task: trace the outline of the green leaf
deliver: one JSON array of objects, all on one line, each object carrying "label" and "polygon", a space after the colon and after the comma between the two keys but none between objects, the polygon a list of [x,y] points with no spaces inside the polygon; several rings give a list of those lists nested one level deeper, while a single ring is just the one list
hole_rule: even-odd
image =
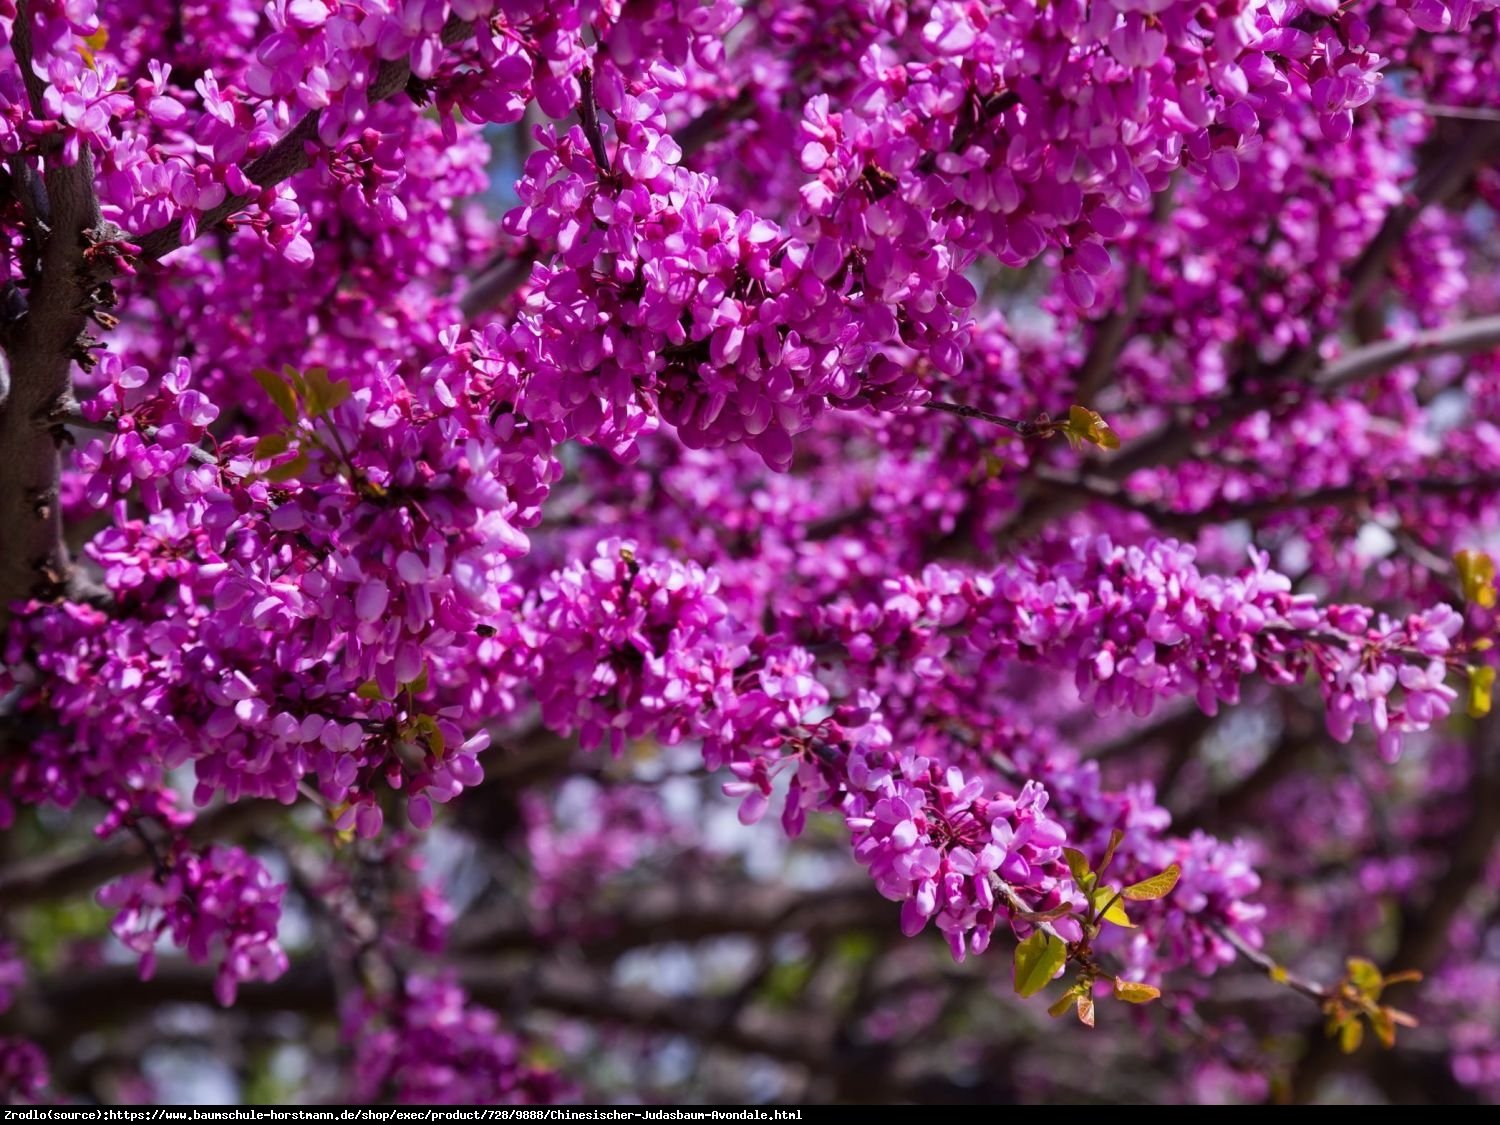
[{"label": "green leaf", "polygon": [[323,416],[349,398],[352,392],[351,386],[345,381],[330,382],[327,367],[315,366],[303,373],[309,415],[314,418]]},{"label": "green leaf", "polygon": [[431,753],[441,761],[445,751],[445,740],[435,718],[429,715],[421,715],[414,720],[413,727],[422,737]]},{"label": "green leaf", "polygon": [[1017,945],[1014,957],[1013,971],[1014,991],[1023,998],[1028,998],[1043,990],[1065,964],[1067,957],[1067,947],[1059,938],[1038,930]]},{"label": "green leaf", "polygon": [[1157,875],[1125,887],[1122,893],[1125,898],[1132,901],[1153,901],[1165,897],[1175,886],[1180,876],[1180,867],[1174,863]]},{"label": "green leaf", "polygon": [[1082,885],[1086,877],[1092,873],[1086,856],[1079,850],[1065,846],[1062,850],[1065,861],[1075,881]]},{"label": "green leaf", "polygon": [[285,430],[263,436],[257,440],[254,452],[255,460],[269,460],[285,452],[289,446],[290,436]]},{"label": "green leaf", "polygon": [[1125,928],[1135,928],[1133,924],[1126,913],[1114,890],[1107,886],[1094,890],[1090,896],[1091,903],[1096,913],[1102,911],[1100,916],[1103,920]]},{"label": "green leaf", "polygon": [[309,464],[309,459],[305,453],[300,452],[292,460],[272,467],[263,474],[266,479],[273,482],[283,482],[295,479],[306,470]]},{"label": "green leaf", "polygon": [[301,399],[307,399],[307,387],[302,374],[295,368],[288,364],[283,364],[282,374],[285,381]]},{"label": "green leaf", "polygon": [[1116,978],[1113,985],[1114,995],[1120,1000],[1131,1003],[1147,1003],[1160,997],[1160,989],[1145,983],[1129,981],[1120,978]]},{"label": "green leaf", "polygon": [[287,422],[296,422],[299,418],[297,397],[290,385],[275,373],[265,368],[257,368],[252,371],[252,375],[266,393],[283,416]]},{"label": "green leaf", "polygon": [[1080,993],[1076,986],[1066,992],[1048,1008],[1048,1014],[1055,1018],[1060,1017],[1064,1014],[1073,1006],[1075,999]]},{"label": "green leaf", "polygon": [[417,678],[403,685],[406,690],[413,694],[419,695],[427,690],[429,682],[428,666],[424,663],[422,670]]},{"label": "green leaf", "polygon": [[363,683],[357,688],[355,693],[358,698],[369,701],[384,700],[384,695],[376,681],[370,680]]}]

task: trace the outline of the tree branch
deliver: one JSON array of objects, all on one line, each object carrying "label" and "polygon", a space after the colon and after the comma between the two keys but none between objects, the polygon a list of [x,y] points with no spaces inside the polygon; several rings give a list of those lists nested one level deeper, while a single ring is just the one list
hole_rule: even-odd
[{"label": "tree branch", "polygon": [[1253,520],[1280,513],[1330,507],[1344,507],[1361,501],[1378,502],[1404,496],[1448,496],[1470,492],[1494,493],[1500,486],[1500,474],[1464,479],[1438,478],[1404,478],[1336,485],[1300,493],[1291,492],[1238,503],[1219,502],[1198,510],[1182,511],[1134,497],[1117,481],[1101,474],[1069,475],[1047,467],[1039,467],[1036,479],[1060,491],[1076,494],[1086,501],[1099,501],[1147,517],[1156,527],[1193,534],[1207,524],[1219,524],[1240,520]]},{"label": "tree branch", "polygon": [[[87,894],[112,879],[149,865],[150,857],[138,839],[122,834],[99,846],[61,856],[45,855],[0,870],[0,910],[10,910]],[[199,817],[185,832],[191,843],[202,844],[232,838],[271,817],[286,812],[286,807],[271,801],[248,801],[220,807]]]},{"label": "tree branch", "polygon": [[[246,176],[261,189],[270,188],[310,166],[319,147],[318,136],[321,111],[315,110],[305,116],[268,151],[245,167]],[[410,76],[409,60],[404,57],[382,63],[368,91],[368,100],[371,105],[383,101],[405,88]],[[181,220],[175,220],[166,226],[136,239],[142,260],[156,260],[183,246]],[[210,230],[255,201],[257,194],[232,195],[202,216],[198,225],[199,234]],[[442,29],[441,40],[444,46],[451,47],[469,38],[475,28],[471,22],[452,15]]]},{"label": "tree branch", "polygon": [[[1090,408],[1098,394],[1105,386],[1128,341],[1147,293],[1149,280],[1143,263],[1138,259],[1129,266],[1123,293],[1123,300],[1109,315],[1099,322],[1091,345],[1075,376],[1074,402]],[[1150,221],[1153,227],[1160,227],[1171,213],[1175,180],[1156,196]]]},{"label": "tree branch", "polygon": [[626,950],[661,943],[691,941],[730,934],[826,933],[878,927],[890,921],[893,912],[866,882],[824,889],[812,894],[789,892],[774,886],[735,887],[727,895],[718,883],[668,884],[647,889],[614,912],[597,920],[597,928],[571,941],[540,930],[509,910],[494,917],[477,917],[460,922],[451,943],[456,952],[469,954],[548,950],[563,945],[577,945],[587,956],[616,955]]},{"label": "tree branch", "polygon": [[[0,380],[0,527],[5,528],[6,544],[0,555],[0,625],[4,624],[13,601],[60,592],[68,580],[70,559],[63,535],[58,448],[59,436],[49,418],[55,407],[71,398],[71,365],[82,352],[82,337],[89,312],[99,304],[94,291],[103,282],[85,256],[92,244],[119,233],[102,225],[93,182],[94,171],[91,151],[83,145],[74,164],[66,164],[61,148],[48,153],[41,181],[50,225],[38,254],[40,273],[27,295],[25,315],[4,334],[8,370]],[[45,87],[34,68],[28,0],[19,0],[13,46],[35,117],[42,117]],[[29,235],[34,238],[43,228],[36,223]]]},{"label": "tree branch", "polygon": [[[1397,364],[1441,354],[1466,354],[1496,346],[1491,317],[1410,337],[1405,348],[1398,341],[1384,341],[1355,350],[1326,366],[1320,375],[1311,373],[1317,367],[1321,337],[1292,353],[1270,373],[1271,391],[1261,395],[1243,395],[1211,403],[1220,407],[1207,426],[1195,430],[1180,419],[1138,442],[1099,471],[1118,482],[1140,468],[1172,465],[1186,459],[1199,441],[1217,434],[1243,418],[1280,403],[1299,401],[1313,387],[1325,392],[1382,372]],[[1476,165],[1500,143],[1500,122],[1480,122],[1467,131],[1459,142],[1447,147],[1415,181],[1408,199],[1388,212],[1382,225],[1349,268],[1346,309],[1352,313],[1361,308],[1386,268],[1389,259],[1425,208],[1446,201],[1466,183]],[[1030,537],[1047,524],[1080,509],[1082,497],[1046,490],[1030,497],[999,534],[1002,542],[1013,543]]]}]

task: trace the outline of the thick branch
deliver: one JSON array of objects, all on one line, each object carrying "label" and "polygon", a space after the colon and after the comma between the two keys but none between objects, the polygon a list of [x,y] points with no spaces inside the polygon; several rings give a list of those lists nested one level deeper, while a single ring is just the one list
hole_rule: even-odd
[{"label": "thick branch", "polygon": [[[65,164],[61,150],[47,155],[42,179],[51,226],[38,255],[40,274],[27,296],[27,313],[5,340],[9,379],[0,379],[0,524],[5,533],[4,549],[0,551],[0,624],[13,602],[54,591],[67,582],[69,563],[58,496],[60,483],[58,439],[49,417],[56,406],[71,397],[71,366],[79,351],[95,283],[84,255],[92,239],[102,236],[99,205],[94,191],[92,154],[85,145],[74,164]],[[44,86],[34,69],[28,3],[21,1],[14,27],[14,48],[35,117],[42,115]]]},{"label": "thick branch", "polygon": [[[1176,513],[1131,499],[1120,483],[1141,468],[1175,465],[1188,458],[1198,443],[1227,430],[1234,423],[1288,399],[1299,401],[1308,393],[1327,393],[1409,363],[1446,355],[1465,355],[1500,348],[1500,315],[1452,324],[1402,339],[1382,341],[1352,350],[1325,365],[1306,382],[1277,386],[1273,392],[1218,400],[1212,422],[1198,430],[1176,424],[1136,442],[1119,455],[1078,474],[1038,470],[1038,480],[1046,489],[1021,509],[1002,534],[1011,543],[1028,537],[1049,523],[1076,511],[1091,500],[1103,500],[1141,512],[1154,520],[1191,530],[1207,518],[1253,518],[1271,511],[1307,506],[1310,498],[1274,498],[1243,505],[1243,511],[1205,515]],[[1402,486],[1457,489],[1473,486],[1474,482],[1402,482]],[[1331,489],[1320,502],[1336,503],[1348,500]]]},{"label": "thick branch", "polygon": [[[1121,301],[1111,313],[1099,322],[1089,350],[1079,367],[1075,379],[1074,402],[1088,408],[1106,385],[1128,341],[1147,293],[1149,278],[1143,262],[1138,258],[1129,267]],[[1156,198],[1150,222],[1153,228],[1160,227],[1169,216],[1174,185],[1168,185]]]},{"label": "thick branch", "polygon": [[[27,906],[88,894],[108,881],[146,866],[151,861],[145,849],[136,837],[120,834],[107,843],[61,856],[42,856],[0,870],[0,913]],[[253,801],[224,806],[200,817],[187,831],[188,840],[198,844],[231,839],[270,817],[286,812],[284,806],[269,801]]]},{"label": "thick branch", "polygon": [[473,918],[461,923],[451,943],[458,952],[473,954],[549,950],[564,944],[574,945],[590,956],[616,955],[625,950],[659,943],[690,941],[729,934],[833,933],[888,924],[894,914],[865,881],[845,887],[828,888],[813,894],[789,892],[774,886],[733,887],[727,892],[717,884],[665,884],[645,890],[615,912],[599,919],[589,932],[569,942],[535,928],[509,912],[493,919]]},{"label": "thick branch", "polygon": [[1194,511],[1181,511],[1132,496],[1121,484],[1107,476],[1096,474],[1072,476],[1046,467],[1038,469],[1037,479],[1065,493],[1075,493],[1086,501],[1099,501],[1147,517],[1156,527],[1192,534],[1207,524],[1220,524],[1240,520],[1254,520],[1281,513],[1348,506],[1361,502],[1377,502],[1404,496],[1447,496],[1474,493],[1493,494],[1500,485],[1500,476],[1490,475],[1464,479],[1444,478],[1403,478],[1336,485],[1300,493],[1290,492],[1242,502],[1218,502]]}]

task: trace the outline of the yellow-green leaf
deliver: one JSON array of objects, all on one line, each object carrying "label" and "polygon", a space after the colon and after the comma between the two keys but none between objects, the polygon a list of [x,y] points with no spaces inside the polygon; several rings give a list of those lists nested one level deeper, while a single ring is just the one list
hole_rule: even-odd
[{"label": "yellow-green leaf", "polygon": [[1129,981],[1120,978],[1116,978],[1113,985],[1114,994],[1118,999],[1131,1003],[1147,1003],[1160,997],[1161,993],[1159,989],[1146,983]]},{"label": "yellow-green leaf", "polygon": [[1121,902],[1117,898],[1117,892],[1106,886],[1093,891],[1090,896],[1091,904],[1096,912],[1103,911],[1100,917],[1104,920],[1125,928],[1135,928],[1133,924],[1126,913]]},{"label": "yellow-green leaf", "polygon": [[1124,838],[1124,832],[1117,828],[1111,832],[1107,847],[1096,874],[1102,875],[1110,866],[1118,848]]},{"label": "yellow-green leaf", "polygon": [[1174,863],[1157,875],[1125,887],[1122,893],[1125,898],[1132,901],[1152,901],[1165,897],[1175,886],[1180,876],[1180,867]]},{"label": "yellow-green leaf", "polygon": [[1383,975],[1374,963],[1362,958],[1349,958],[1346,963],[1347,979],[1357,990],[1372,1001],[1378,999],[1383,989],[1384,983]]},{"label": "yellow-green leaf", "polygon": [[1497,597],[1494,582],[1496,570],[1494,560],[1488,553],[1466,549],[1458,552],[1455,557],[1455,564],[1458,571],[1464,596],[1469,601],[1486,608],[1495,608]]},{"label": "yellow-green leaf", "polygon": [[1042,990],[1065,964],[1067,956],[1066,946],[1059,938],[1038,930],[1016,946],[1013,965],[1014,991],[1023,998],[1029,998]]},{"label": "yellow-green leaf", "polygon": [[298,418],[297,396],[287,382],[270,370],[263,368],[258,368],[252,371],[252,376],[268,395],[284,418],[289,422],[295,422]]},{"label": "yellow-green leaf", "polygon": [[1470,717],[1481,718],[1489,713],[1493,704],[1493,696],[1496,677],[1496,670],[1493,666],[1469,666],[1470,684],[1467,709]]},{"label": "yellow-green leaf", "polygon": [[1085,442],[1107,449],[1118,449],[1120,444],[1119,439],[1102,417],[1096,412],[1080,405],[1075,405],[1069,408],[1069,417],[1064,432],[1074,443]]},{"label": "yellow-green leaf", "polygon": [[1076,882],[1082,885],[1086,877],[1091,874],[1088,860],[1081,851],[1070,847],[1063,847],[1063,856],[1072,876]]},{"label": "yellow-green leaf", "polygon": [[1064,993],[1059,999],[1048,1008],[1048,1014],[1055,1018],[1060,1017],[1072,1007],[1079,990],[1073,988]]},{"label": "yellow-green leaf", "polygon": [[1352,1054],[1357,1051],[1363,1040],[1363,1026],[1357,1017],[1350,1017],[1340,1025],[1338,1032],[1341,1050],[1346,1054]]},{"label": "yellow-green leaf", "polygon": [[361,699],[369,701],[384,700],[384,695],[376,681],[370,680],[361,684],[356,690],[356,696]]},{"label": "yellow-green leaf", "polygon": [[1370,1016],[1371,1026],[1382,1045],[1388,1049],[1394,1048],[1396,1041],[1396,1026],[1388,1010],[1384,1008],[1377,1008]]},{"label": "yellow-green leaf", "polygon": [[104,48],[108,42],[108,33],[106,28],[102,23],[96,32],[83,38],[77,46],[77,50],[90,70],[97,70],[96,53]]}]

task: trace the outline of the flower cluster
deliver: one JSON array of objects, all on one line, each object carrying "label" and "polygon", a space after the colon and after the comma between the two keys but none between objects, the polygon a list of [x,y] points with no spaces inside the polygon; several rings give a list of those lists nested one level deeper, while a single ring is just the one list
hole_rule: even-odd
[{"label": "flower cluster", "polygon": [[528,1063],[519,1040],[501,1031],[494,1013],[471,1002],[459,986],[445,978],[413,975],[404,980],[402,994],[386,1006],[362,996],[351,1001],[343,1014],[348,1038],[353,1044],[351,1099],[369,1103],[381,1097],[408,1104],[517,1104],[524,1105],[547,1104],[558,1100],[564,1086],[556,1074]]},{"label": "flower cluster", "polygon": [[[684,872],[712,849],[670,808],[679,790],[615,784],[644,757],[701,761],[747,826],[777,813],[788,839],[828,817],[905,934],[938,931],[957,959],[1015,940],[1111,963],[1142,996],[1292,935],[1349,949],[1391,909],[1419,913],[1455,839],[1483,774],[1451,721],[1461,687],[1476,718],[1492,705],[1498,623],[1491,545],[1500,522],[1500,292],[1487,239],[1500,181],[1488,162],[1500,100],[1500,1],[801,0],[758,6],[723,0],[183,0],[0,0],[0,429],[41,452],[0,465],[0,510],[62,533],[51,556],[0,566],[0,830],[76,807],[112,849],[134,836],[145,864],[98,893],[147,977],[164,942],[215,968],[218,999],[284,971],[277,862],[187,832],[197,808],[261,799],[311,807],[335,858],[311,885],[329,926],[349,928],[361,989],[344,1010],[360,1099],[540,1102],[566,1092],[453,978],[412,972],[408,950],[439,956],[455,913],[443,880],[417,881],[415,849],[444,806],[520,760],[525,784],[492,783],[436,832],[526,849],[503,898],[550,947],[589,935],[609,891],[648,871]],[[564,784],[509,746],[514,733],[611,749],[599,782]],[[1469,1017],[1446,1047],[1465,1087],[1494,1088],[1495,1039]],[[1131,925],[1102,926],[1096,866],[1121,885],[1172,873],[1171,891],[1128,903]],[[46,1068],[30,1044],[0,1039],[0,1092],[35,1098]],[[1440,969],[1441,1001],[1494,993],[1470,941]],[[1189,1084],[1233,1086],[1244,1060],[1217,1060]],[[0,946],[0,1008],[22,987],[9,945]],[[1317,743],[1318,770],[1285,772]]]},{"label": "flower cluster", "polygon": [[220,960],[213,992],[222,1005],[232,1005],[240,982],[274,979],[286,970],[288,961],[276,939],[284,889],[258,860],[237,848],[216,846],[195,852],[180,844],[158,859],[158,871],[127,875],[103,888],[98,895],[99,904],[118,911],[111,929],[126,947],[139,954],[142,979],[150,979],[155,970],[157,945],[164,935],[196,961]]}]

